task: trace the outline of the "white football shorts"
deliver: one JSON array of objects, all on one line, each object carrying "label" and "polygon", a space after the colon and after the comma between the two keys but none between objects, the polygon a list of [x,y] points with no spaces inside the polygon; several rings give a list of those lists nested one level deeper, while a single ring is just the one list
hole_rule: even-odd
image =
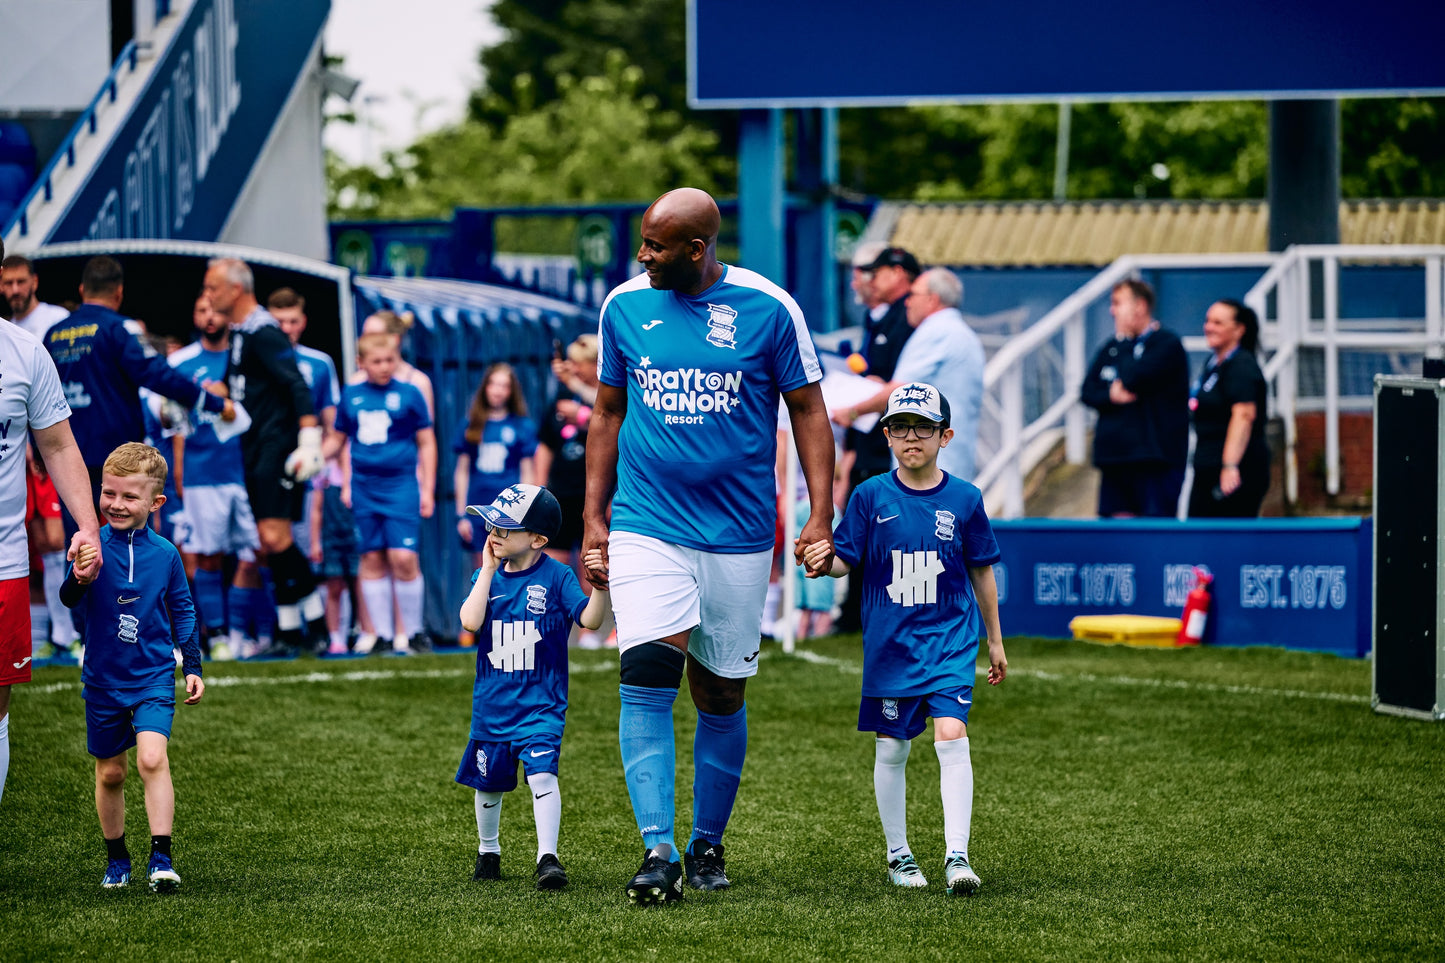
[{"label": "white football shorts", "polygon": [[205,555],[226,554],[259,547],[259,536],[244,484],[230,483],[220,485],[185,487],[183,497],[187,531],[180,547],[186,553]]},{"label": "white football shorts", "polygon": [[611,599],[617,624],[619,652],[692,628],[687,653],[714,674],[724,678],[743,678],[756,675],[762,615],[772,561],[772,549],[740,554],[709,553],[634,533],[613,531],[608,542]]}]

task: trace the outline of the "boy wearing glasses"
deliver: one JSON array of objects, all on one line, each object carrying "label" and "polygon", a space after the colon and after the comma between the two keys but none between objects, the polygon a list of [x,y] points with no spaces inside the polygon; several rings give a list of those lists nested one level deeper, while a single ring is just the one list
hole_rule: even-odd
[{"label": "boy wearing glasses", "polygon": [[[945,876],[949,895],[971,895],[981,883],[967,856],[974,782],[966,724],[972,700],[980,635],[987,635],[990,685],[1002,683],[1007,671],[992,565],[1001,558],[979,488],[938,468],[939,451],[953,439],[948,401],[932,386],[914,381],[892,390],[882,422],[899,468],[867,480],[857,487],[835,532],[835,556],[829,574],[839,578],[862,560],[864,573],[862,608],[864,663],[858,730],[876,732],[874,778],[875,794],[885,834],[890,877],[895,886],[922,887],[928,884],[909,846],[906,835],[905,770],[912,739],[924,731],[926,718],[933,718],[944,814]],[[808,545],[803,554],[810,567],[826,558],[826,542]]]}]

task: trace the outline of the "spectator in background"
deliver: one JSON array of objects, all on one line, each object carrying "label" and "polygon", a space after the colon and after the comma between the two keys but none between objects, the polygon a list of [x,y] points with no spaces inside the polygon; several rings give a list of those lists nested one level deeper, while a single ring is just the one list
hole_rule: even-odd
[{"label": "spectator in background", "polygon": [[[899,355],[914,330],[908,319],[907,300],[913,283],[922,271],[917,259],[904,248],[865,244],[854,255],[853,287],[869,310],[864,319],[864,334],[859,352],[867,363],[863,374],[883,385],[892,382]],[[854,489],[868,478],[888,472],[892,466],[892,457],[881,423],[875,423],[868,432],[860,432],[850,427],[845,431],[841,464],[847,479],[847,489],[839,508],[843,507]],[[841,632],[861,631],[861,592],[866,577],[861,560],[850,573],[838,623]],[[810,590],[815,599],[820,599],[831,584],[825,580]],[[860,255],[868,258],[860,266]]]},{"label": "spectator in background", "polygon": [[945,268],[935,267],[921,273],[912,284],[906,306],[908,321],[914,330],[900,354],[890,382],[883,386],[877,394],[853,408],[836,411],[834,421],[849,427],[861,414],[885,411],[891,391],[904,383],[920,382],[932,385],[950,402],[955,438],[939,452],[939,466],[950,474],[970,482],[974,479],[978,425],[982,402],[985,355],[981,340],[966,322],[958,309],[963,297],[963,284],[956,274]]},{"label": "spectator in background", "polygon": [[[267,309],[290,341],[296,353],[296,366],[312,393],[312,401],[323,430],[323,441],[330,439],[335,430],[336,408],[339,399],[340,387],[334,363],[330,355],[299,343],[308,323],[304,298],[291,288],[283,287],[272,292],[267,301]],[[313,486],[307,486],[303,499],[302,519],[293,526],[293,539],[304,548],[310,545],[310,521],[315,493]]]},{"label": "spectator in background", "polygon": [[294,348],[273,317],[256,301],[252,270],[240,259],[224,258],[210,260],[202,289],[213,310],[229,323],[231,343],[227,380],[232,397],[247,408],[252,425],[241,437],[247,494],[275,589],[277,634],[272,646],[258,655],[288,657],[305,643],[315,649],[325,647],[324,604],[307,557],[295,543],[292,523],[300,518],[303,484],[324,468],[323,433],[310,391],[296,365]]},{"label": "spectator in background", "polygon": [[[84,302],[62,323],[51,325],[44,342],[54,361],[68,402],[75,413],[71,424],[90,477],[93,492],[98,493],[102,465],[118,443],[141,440],[145,435],[139,388],[146,387],[189,408],[202,401],[205,412],[220,413],[225,421],[235,419],[234,409],[219,382],[203,388],[175,370],[162,357],[148,352],[127,326],[127,319],[117,312],[124,298],[122,265],[109,256],[92,257],[83,269],[80,291]],[[68,512],[63,515],[68,533],[76,528]]]},{"label": "spectator in background", "polygon": [[10,321],[42,341],[49,328],[55,323],[68,317],[69,313],[65,308],[39,301],[37,295],[39,279],[30,260],[20,255],[11,255],[0,261],[0,291],[5,297],[10,313]]},{"label": "spectator in background", "polygon": [[534,456],[536,483],[552,492],[562,506],[562,527],[547,547],[548,554],[565,564],[574,564],[574,555],[580,548],[583,531],[582,521],[586,482],[585,455],[592,408],[598,393],[598,340],[596,334],[582,334],[567,347],[564,359],[554,360],[553,370],[558,382],[558,390],[549,411],[539,421],[538,435],[539,443]]},{"label": "spectator in background", "polygon": [[1270,481],[1270,452],[1264,435],[1267,410],[1267,385],[1255,355],[1258,346],[1259,324],[1255,311],[1237,300],[1223,298],[1208,309],[1203,330],[1210,352],[1189,402],[1195,429],[1194,476],[1189,505],[1189,518],[1248,518],[1257,517]]},{"label": "spectator in background", "polygon": [[59,496],[40,458],[27,457],[26,529],[30,554],[30,607],[32,642],[32,654],[36,659],[48,656],[69,660],[77,655],[78,640],[73,621],[59,598],[59,587],[64,582],[66,562],[64,533]]},{"label": "spectator in background", "polygon": [[474,526],[466,511],[467,505],[489,505],[501,491],[517,483],[534,484],[533,456],[537,448],[537,429],[527,414],[526,402],[515,372],[510,365],[498,363],[488,366],[455,435],[453,449],[457,456],[453,482],[456,501],[457,530],[465,548],[474,554],[473,568],[482,566],[481,552],[487,533],[480,525]]},{"label": "spectator in background", "polygon": [[1116,335],[1098,351],[1080,388],[1081,401],[1098,412],[1094,443],[1094,463],[1101,471],[1098,512],[1101,517],[1175,517],[1187,461],[1189,378],[1187,355],[1178,337],[1153,318],[1154,290],[1142,280],[1125,280],[1114,286],[1110,300]]}]

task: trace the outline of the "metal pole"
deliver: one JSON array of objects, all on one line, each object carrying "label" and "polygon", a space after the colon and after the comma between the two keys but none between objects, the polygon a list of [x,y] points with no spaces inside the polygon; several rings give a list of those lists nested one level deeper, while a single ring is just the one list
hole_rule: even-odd
[{"label": "metal pole", "polygon": [[1024,425],[1023,371],[1021,363],[1011,367],[1003,377],[1002,398],[1004,412],[1002,448],[1014,447],[1014,451],[1006,466],[1005,518],[1021,518],[1024,513],[1023,480],[1021,464],[1023,455],[1023,447],[1020,443]]},{"label": "metal pole", "polygon": [[1068,101],[1060,101],[1057,125],[1056,154],[1053,195],[1055,201],[1065,201],[1067,196],[1067,180],[1070,148],[1072,104]]},{"label": "metal pole", "polygon": [[[1087,365],[1086,354],[1084,318],[1082,312],[1073,317],[1064,329],[1064,391],[1077,390],[1084,379]],[[1086,463],[1086,414],[1082,403],[1075,402],[1065,415],[1065,452],[1068,463],[1077,465]]]},{"label": "metal pole", "polygon": [[1442,257],[1437,255],[1426,258],[1425,270],[1426,292],[1425,310],[1426,314],[1426,335],[1430,341],[1425,350],[1426,357],[1439,358],[1445,355],[1445,344],[1441,343],[1445,335],[1445,321],[1441,319],[1445,306],[1442,302]]},{"label": "metal pole", "polygon": [[1337,342],[1338,326],[1338,259],[1331,255],[1323,259],[1324,281],[1324,328],[1325,334],[1324,355],[1324,372],[1326,400],[1325,447],[1326,467],[1326,489],[1329,495],[1337,495],[1340,487],[1339,445],[1339,350]]}]

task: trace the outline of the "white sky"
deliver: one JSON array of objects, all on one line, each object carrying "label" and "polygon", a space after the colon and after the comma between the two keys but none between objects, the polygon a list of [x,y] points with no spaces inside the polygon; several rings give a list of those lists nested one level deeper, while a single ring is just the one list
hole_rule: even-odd
[{"label": "white sky", "polygon": [[379,159],[382,148],[406,146],[421,133],[462,117],[468,95],[482,79],[477,54],[484,47],[502,38],[489,13],[489,0],[333,0],[325,38],[327,53],[345,56],[343,72],[362,81],[352,102],[362,125],[327,124],[325,143],[351,163]]}]

